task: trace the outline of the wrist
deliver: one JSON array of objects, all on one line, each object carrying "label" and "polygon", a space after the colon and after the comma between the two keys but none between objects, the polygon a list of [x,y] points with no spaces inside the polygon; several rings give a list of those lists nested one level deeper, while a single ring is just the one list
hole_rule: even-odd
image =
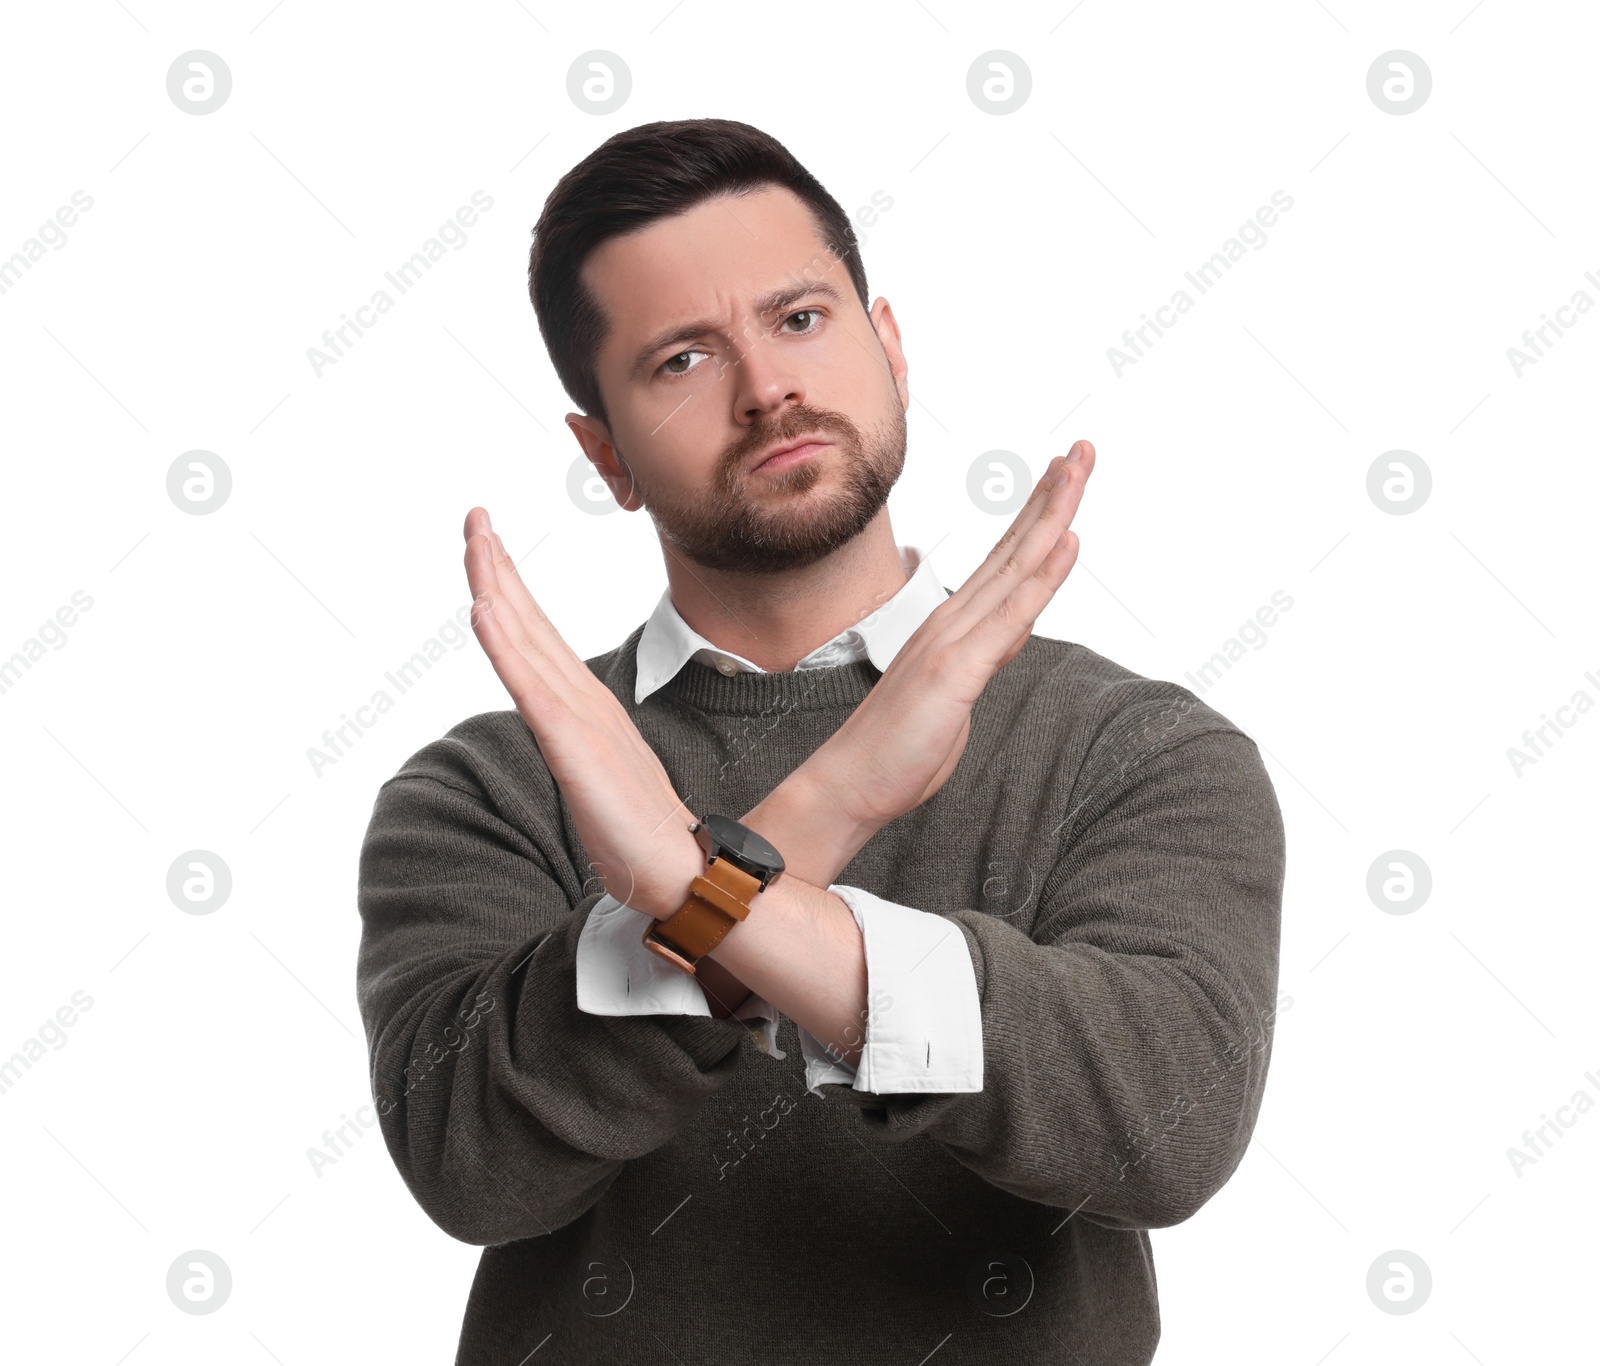
[{"label": "wrist", "polygon": [[722,1019],[731,1018],[752,994],[752,989],[742,982],[712,955],[708,955],[697,962],[695,978],[707,1000],[712,1017]]},{"label": "wrist", "polygon": [[830,776],[820,751],[792,773],[741,820],[777,847],[784,857],[787,875],[823,889],[834,881],[879,828],[860,821],[851,814],[839,796],[848,786]]},{"label": "wrist", "polygon": [[659,922],[669,919],[681,908],[688,897],[693,880],[706,870],[706,853],[686,827],[680,851],[674,864],[674,873],[664,880],[666,900],[662,901],[653,899],[630,902],[632,908],[649,915]]}]

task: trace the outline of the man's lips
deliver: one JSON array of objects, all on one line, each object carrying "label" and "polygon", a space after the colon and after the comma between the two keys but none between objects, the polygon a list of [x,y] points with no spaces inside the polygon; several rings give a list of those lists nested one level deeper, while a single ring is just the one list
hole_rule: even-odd
[{"label": "man's lips", "polygon": [[761,470],[775,472],[809,458],[832,443],[820,436],[808,436],[782,445],[762,456],[751,468],[751,473]]}]

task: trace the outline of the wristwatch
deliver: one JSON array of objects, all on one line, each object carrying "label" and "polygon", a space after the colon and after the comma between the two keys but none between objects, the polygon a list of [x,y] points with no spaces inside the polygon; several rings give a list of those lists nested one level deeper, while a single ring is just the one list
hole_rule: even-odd
[{"label": "wristwatch", "polygon": [[646,947],[692,976],[696,963],[712,951],[733,927],[748,916],[753,898],[775,882],[785,869],[782,857],[767,840],[734,818],[720,814],[708,814],[689,827],[708,858],[705,872],[695,877],[682,907],[664,921],[652,920],[641,939]]}]

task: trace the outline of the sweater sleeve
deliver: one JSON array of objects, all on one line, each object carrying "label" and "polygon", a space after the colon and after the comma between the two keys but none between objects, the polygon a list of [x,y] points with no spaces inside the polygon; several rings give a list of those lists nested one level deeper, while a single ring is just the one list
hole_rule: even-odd
[{"label": "sweater sleeve", "polygon": [[578,1009],[574,958],[587,913],[604,895],[596,883],[581,880],[558,832],[555,787],[530,737],[518,771],[486,752],[493,747],[464,724],[414,757],[380,789],[360,852],[358,902],[362,925],[356,985],[368,1043],[374,1102],[389,1152],[413,1197],[440,1228],[459,1240],[485,1247],[549,1233],[576,1219],[600,1199],[627,1162],[666,1143],[733,1074],[748,1027],[737,1020],[666,1016],[602,1017]]},{"label": "sweater sleeve", "polygon": [[1162,1228],[1189,1218],[1223,1185],[1244,1156],[1262,1099],[1275,1011],[1285,840],[1277,799],[1254,742],[1238,730],[1164,733],[1130,760],[1115,735],[1091,749],[1069,801],[1055,864],[1044,878],[1031,934],[1004,918],[965,908],[949,914],[965,936],[977,975],[984,1040],[984,1089],[978,1094],[871,1096],[831,1084],[822,1088],[827,1102],[856,1109],[851,1121],[868,1138],[897,1143],[925,1133],[963,1164],[1002,1190],[1116,1228]]}]

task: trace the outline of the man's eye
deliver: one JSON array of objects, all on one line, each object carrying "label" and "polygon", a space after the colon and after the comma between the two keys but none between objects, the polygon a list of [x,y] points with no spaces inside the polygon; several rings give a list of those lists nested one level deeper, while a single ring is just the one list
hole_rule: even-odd
[{"label": "man's eye", "polygon": [[[676,377],[681,377],[691,372],[697,366],[692,363],[685,363],[680,367],[680,362],[688,362],[691,357],[704,356],[706,352],[696,349],[690,349],[668,358],[660,367],[663,373]],[[796,329],[791,335],[804,335],[817,331],[823,314],[818,309],[803,309],[789,315],[784,321],[789,324],[797,319],[807,319],[811,320],[806,326]]]},{"label": "man's eye", "polygon": [[682,375],[688,373],[692,366],[681,369],[674,368],[677,362],[686,358],[702,353],[690,350],[678,354],[670,358],[663,364],[662,368],[666,373],[674,375]]}]

